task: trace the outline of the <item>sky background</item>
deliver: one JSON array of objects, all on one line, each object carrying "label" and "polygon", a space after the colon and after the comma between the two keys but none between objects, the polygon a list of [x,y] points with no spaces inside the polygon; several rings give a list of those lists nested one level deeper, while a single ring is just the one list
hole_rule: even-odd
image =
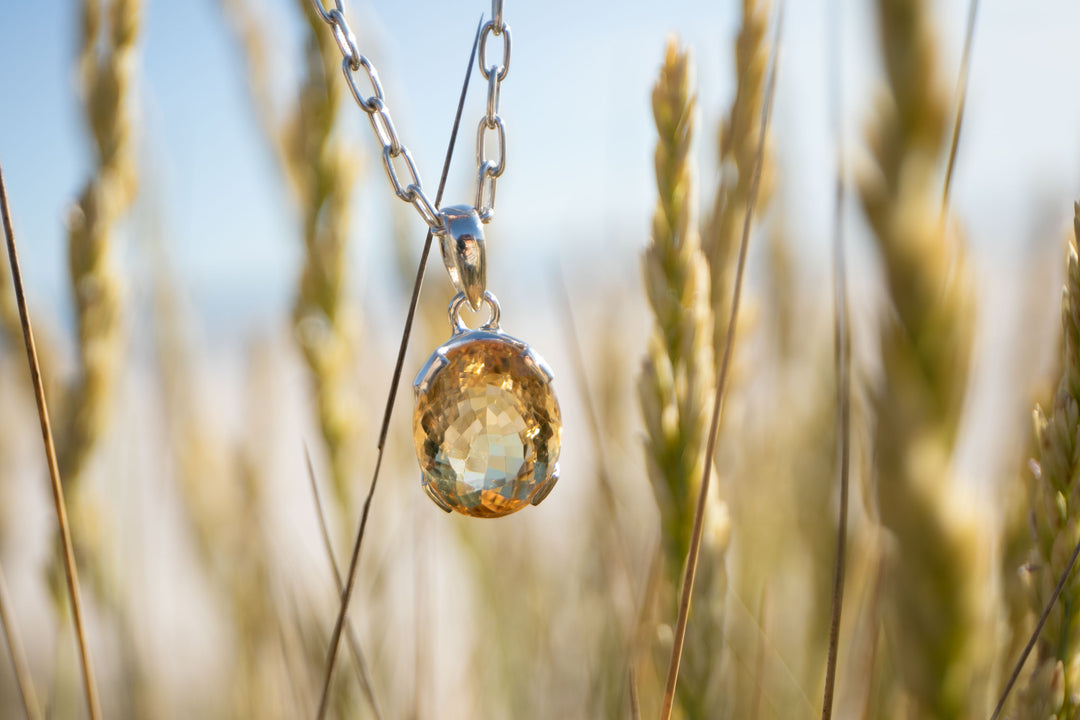
[{"label": "sky background", "polygon": [[[730,1],[585,2],[508,3],[506,15],[514,33],[512,65],[500,106],[508,128],[508,170],[499,185],[497,221],[490,228],[494,288],[520,284],[534,267],[588,266],[600,257],[611,270],[634,270],[647,235],[655,194],[651,170],[654,133],[648,99],[668,32],[675,32],[695,51],[700,109],[698,142],[704,199],[715,182],[715,125],[732,92],[732,45],[740,4]],[[139,242],[156,233],[167,245],[178,275],[207,321],[262,325],[284,315],[289,304],[300,256],[297,224],[279,173],[255,122],[240,54],[216,1],[154,1],[145,6],[137,109],[143,199],[128,228],[124,263],[139,263]],[[1080,45],[1080,5],[1068,0],[984,1],[974,51],[967,119],[955,182],[955,212],[966,224],[976,257],[1013,259],[1031,239],[1033,226],[1063,223],[1080,185]],[[0,1],[0,147],[32,294],[60,317],[67,317],[63,217],[89,171],[90,156],[73,88],[76,3]],[[346,9],[364,50],[381,74],[398,129],[412,151],[433,194],[475,23],[489,4],[424,0],[416,2],[350,2]],[[782,171],[780,199],[812,274],[825,270],[834,153],[828,106],[828,32],[833,5],[826,0],[789,1],[774,128]],[[344,111],[362,154],[351,265],[356,291],[383,310],[396,304],[380,288],[393,263],[390,245],[393,199],[380,170],[366,119],[357,108]],[[880,83],[871,3],[839,0],[845,125],[850,159],[860,161],[863,132]],[[260,4],[275,44],[273,74],[281,96],[291,96],[298,79],[301,26],[297,8],[285,0],[268,0]],[[470,196],[475,122],[481,113],[482,91],[475,79],[446,199],[454,203]],[[935,2],[946,87],[952,87],[961,49],[967,2]],[[853,208],[855,252],[867,238]],[[423,224],[409,215],[420,244]]]}]

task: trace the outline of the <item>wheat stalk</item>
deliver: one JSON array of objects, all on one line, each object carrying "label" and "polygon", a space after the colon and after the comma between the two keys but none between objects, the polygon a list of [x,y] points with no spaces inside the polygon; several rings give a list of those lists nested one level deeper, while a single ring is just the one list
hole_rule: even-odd
[{"label": "wheat stalk", "polygon": [[5,264],[0,263],[0,351],[14,348],[20,341],[21,335],[18,312],[13,299],[13,294],[10,290],[12,283],[10,273]]},{"label": "wheat stalk", "polygon": [[976,21],[978,16],[979,0],[970,1],[964,44],[956,93],[958,98],[942,194],[941,209],[942,217],[946,214],[949,202],[956,160],[958,155],[966,103],[967,91]]},{"label": "wheat stalk", "polygon": [[0,621],[14,672],[20,697],[27,720],[37,720],[43,717],[38,701],[24,647],[14,618],[12,604],[3,571],[0,566]]},{"label": "wheat stalk", "polygon": [[834,3],[830,23],[830,106],[836,150],[836,174],[834,190],[833,223],[834,299],[834,375],[837,393],[836,411],[839,500],[839,516],[836,528],[836,541],[825,678],[821,720],[831,720],[832,716],[847,565],[847,545],[851,443],[851,339],[844,223],[846,192],[846,175],[843,124],[843,102],[841,72],[843,65],[839,6]]},{"label": "wheat stalk", "polygon": [[1080,711],[1080,636],[1073,632],[1080,605],[1080,577],[1068,575],[1067,568],[1074,560],[1072,553],[1080,538],[1080,484],[1076,481],[1080,470],[1080,280],[1080,262],[1076,253],[1080,238],[1080,206],[1079,202],[1075,207],[1074,221],[1075,237],[1070,240],[1066,277],[1062,300],[1063,351],[1062,375],[1057,387],[1050,417],[1037,405],[1034,414],[1038,454],[1037,472],[1030,494],[1034,546],[1031,552],[1033,590],[1032,607],[1036,612],[1049,604],[1059,578],[1063,578],[1056,607],[1048,616],[1039,634],[1038,652],[1034,668],[1016,709],[1018,718],[1070,718]]},{"label": "wheat stalk", "polygon": [[644,257],[644,277],[647,294],[656,322],[638,388],[646,430],[646,454],[650,476],[660,510],[664,549],[673,581],[677,576],[689,545],[695,491],[703,463],[708,406],[707,401],[712,389],[711,314],[708,304],[708,267],[700,248],[693,209],[694,183],[691,165],[691,146],[695,100],[691,93],[690,60],[673,39],[668,43],[659,79],[653,91],[652,104],[659,137],[655,155],[658,200],[652,227],[652,237]]},{"label": "wheat stalk", "polygon": [[11,216],[2,170],[0,170],[0,214],[6,239],[11,275],[19,314],[21,330],[28,361],[51,483],[52,496],[61,543],[61,550],[69,602],[71,606],[83,678],[86,703],[91,720],[98,720],[101,716],[100,704],[93,665],[86,636],[77,566],[63,487],[39,363],[20,270]]},{"label": "wheat stalk", "polygon": [[[84,0],[79,65],[85,116],[96,148],[96,172],[83,189],[69,219],[68,238],[69,275],[75,303],[80,374],[66,401],[66,418],[59,448],[61,468],[68,483],[76,482],[89,455],[108,425],[121,351],[120,284],[112,257],[114,226],[134,200],[136,181],[129,99],[132,91],[136,41],[139,29],[139,0],[112,0],[103,11],[98,0]],[[102,14],[107,15],[108,23],[102,26]]]},{"label": "wheat stalk", "polygon": [[[743,0],[741,25],[735,44],[736,91],[727,117],[720,127],[718,135],[718,164],[720,168],[720,180],[711,212],[702,234],[701,244],[710,266],[710,296],[714,325],[712,341],[714,359],[719,363],[726,336],[726,323],[729,315],[741,227],[751,190],[759,142],[760,124],[770,50],[766,34],[771,5],[771,0]],[[772,157],[767,144],[761,159],[761,179],[757,202],[759,208],[765,208],[769,200],[772,170]]]},{"label": "wheat stalk", "polygon": [[975,694],[969,684],[974,677],[973,656],[979,620],[973,589],[979,580],[973,560],[976,538],[949,513],[948,464],[956,437],[966,384],[972,336],[973,296],[963,249],[954,232],[948,232],[929,193],[946,142],[946,102],[937,85],[937,61],[926,2],[879,0],[879,20],[890,93],[879,113],[870,138],[877,168],[860,178],[859,192],[885,264],[888,291],[896,314],[885,320],[880,341],[885,379],[875,399],[878,420],[875,437],[878,504],[882,523],[897,541],[885,574],[894,589],[883,596],[896,668],[903,689],[920,714],[940,718],[960,717]]},{"label": "wheat stalk", "polygon": [[335,497],[340,508],[350,508],[356,459],[356,419],[351,384],[354,353],[349,328],[355,325],[343,300],[351,194],[356,178],[355,155],[335,131],[344,89],[339,79],[340,52],[309,1],[301,0],[308,26],[304,82],[291,119],[281,131],[282,156],[301,208],[305,255],[293,312],[295,334],[313,382],[320,429],[328,450]]},{"label": "wheat stalk", "polygon": [[312,381],[318,425],[328,452],[336,507],[344,511],[352,506],[352,482],[357,460],[358,419],[352,402],[355,359],[354,319],[345,298],[345,275],[350,219],[350,203],[357,176],[356,154],[337,129],[345,90],[340,78],[341,54],[310,0],[296,0],[305,18],[304,74],[301,87],[287,117],[282,119],[274,104],[268,72],[271,60],[255,9],[244,0],[220,0],[245,54],[250,88],[258,118],[299,209],[305,255],[292,311],[294,335]]},{"label": "wheat stalk", "polygon": [[[656,321],[639,384],[639,393],[646,430],[646,459],[661,519],[661,543],[667,580],[664,593],[673,599],[688,555],[695,540],[695,499],[699,494],[706,455],[707,402],[713,391],[712,314],[709,302],[708,263],[702,251],[696,226],[695,187],[691,157],[695,107],[689,53],[680,51],[676,40],[670,39],[651,101],[658,134],[655,162],[658,197],[650,244],[645,251],[644,270],[646,290]],[[723,564],[729,530],[725,506],[713,495],[710,530],[705,534],[701,580],[703,605],[695,618],[695,629],[687,652],[686,673],[691,678],[678,697],[686,717],[706,717],[715,713],[719,702],[717,647],[721,644],[725,574]]]},{"label": "wheat stalk", "polygon": [[[329,531],[310,454],[305,443],[304,450],[310,486],[314,502],[324,550],[331,568],[336,592],[340,594],[344,590],[343,581]],[[375,694],[365,658],[360,645],[357,632],[351,621],[347,621],[347,639],[356,667],[359,683],[377,720],[382,720],[382,715]]]}]

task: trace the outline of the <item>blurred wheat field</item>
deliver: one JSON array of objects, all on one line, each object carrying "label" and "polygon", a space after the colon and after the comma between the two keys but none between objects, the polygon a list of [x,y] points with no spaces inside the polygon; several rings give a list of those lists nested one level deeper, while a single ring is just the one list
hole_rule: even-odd
[{"label": "blurred wheat field", "polygon": [[[1080,304],[1077,101],[1079,8],[1048,1],[1024,8],[981,2],[972,37],[969,85],[959,82],[968,1],[900,0],[789,3],[778,35],[779,1],[685,2],[649,5],[507,4],[516,55],[502,98],[511,155],[489,237],[489,286],[502,300],[503,329],[530,342],[553,366],[564,419],[562,479],[542,505],[497,521],[442,514],[421,492],[411,433],[412,392],[399,391],[330,696],[330,716],[355,718],[655,718],[661,709],[717,385],[727,342],[743,229],[750,247],[731,353],[672,718],[792,719],[822,716],[839,512],[840,438],[831,238],[837,173],[842,172],[840,223],[851,300],[850,499],[833,718],[988,718],[1080,538]],[[338,46],[307,0],[224,0],[179,8],[133,0],[0,8],[0,149],[57,449],[103,718],[294,718],[315,714],[344,573],[371,475],[387,389],[425,229],[386,187],[373,142],[341,76]],[[0,262],[0,613],[7,652],[0,653],[0,718],[90,716],[9,264]],[[407,7],[346,3],[362,49],[378,64],[399,126],[433,189],[477,17],[489,7],[427,2]],[[1080,718],[1079,578],[1068,576],[1001,717]],[[405,381],[450,333],[445,311],[453,290],[431,258],[404,367]],[[485,95],[475,72],[447,190],[447,205],[472,196],[474,124]],[[961,91],[967,99],[950,196],[943,197]],[[763,124],[774,64],[776,110]]]}]

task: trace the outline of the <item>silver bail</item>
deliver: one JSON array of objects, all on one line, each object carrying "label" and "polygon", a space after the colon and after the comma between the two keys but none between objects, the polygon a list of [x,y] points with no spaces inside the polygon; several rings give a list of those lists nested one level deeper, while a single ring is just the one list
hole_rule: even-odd
[{"label": "silver bail", "polygon": [[439,213],[445,231],[440,234],[440,243],[443,260],[454,287],[463,294],[474,311],[479,309],[483,301],[486,288],[486,249],[482,223],[476,209],[467,205],[457,205],[441,208]]}]

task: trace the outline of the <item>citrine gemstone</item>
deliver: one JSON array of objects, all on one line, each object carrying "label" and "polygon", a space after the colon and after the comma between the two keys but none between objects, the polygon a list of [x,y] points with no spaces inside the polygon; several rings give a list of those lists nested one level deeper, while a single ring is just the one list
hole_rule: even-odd
[{"label": "citrine gemstone", "polygon": [[460,333],[433,354],[416,380],[417,400],[413,424],[414,443],[428,494],[442,507],[475,517],[498,517],[512,513],[543,498],[557,479],[557,464],[561,440],[561,416],[548,371],[542,360],[526,344],[498,331],[477,330]]}]

